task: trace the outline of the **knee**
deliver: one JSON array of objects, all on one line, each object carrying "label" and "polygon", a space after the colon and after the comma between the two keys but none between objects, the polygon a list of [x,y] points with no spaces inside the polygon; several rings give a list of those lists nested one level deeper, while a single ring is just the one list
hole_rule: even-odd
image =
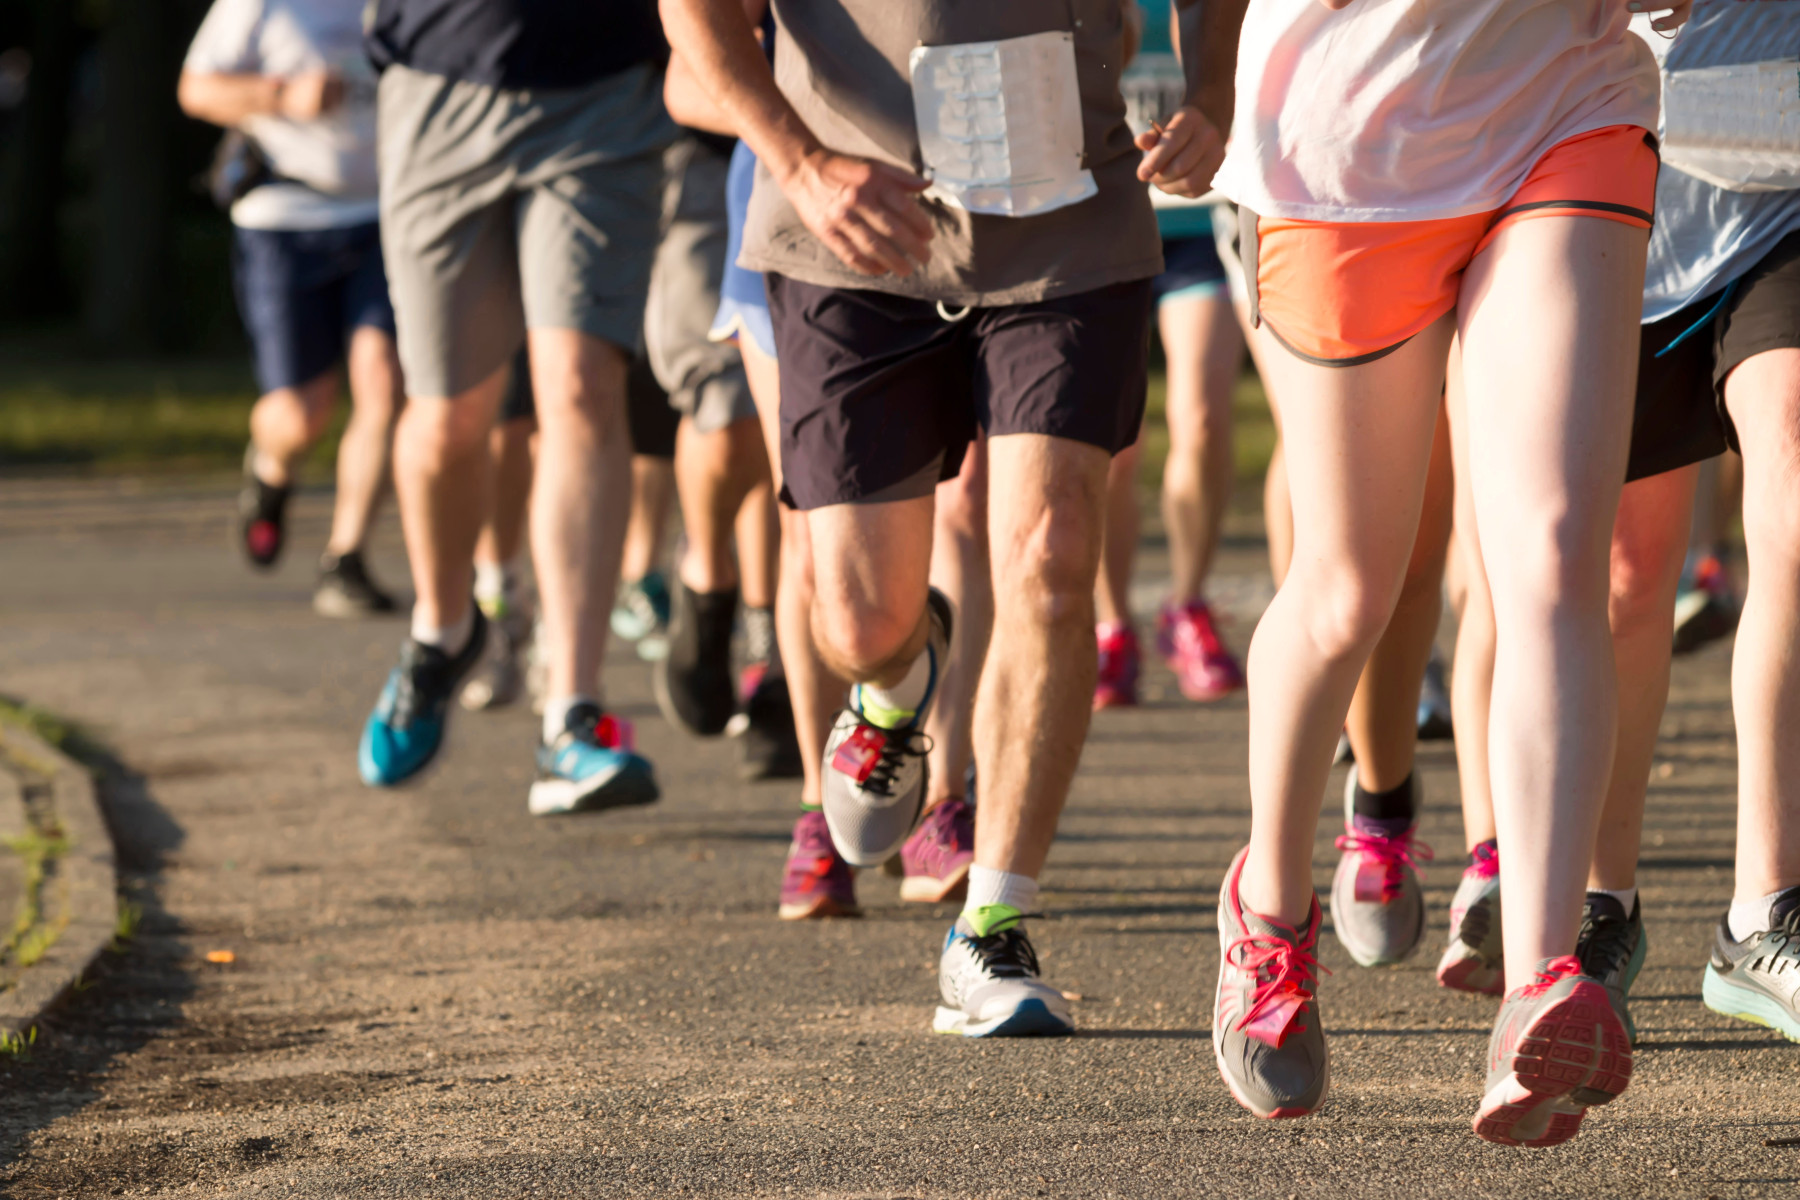
[{"label": "knee", "polygon": [[922,606],[911,609],[869,597],[827,599],[823,596],[815,596],[812,626],[820,651],[853,679],[867,679],[900,655],[919,628]]},{"label": "knee", "polygon": [[1666,634],[1672,626],[1672,605],[1685,553],[1685,545],[1656,531],[1644,531],[1644,537],[1615,537],[1612,554],[1608,606],[1610,624],[1616,638],[1640,634],[1656,629]]},{"label": "knee", "polygon": [[1013,533],[995,552],[996,601],[1004,608],[1011,608],[1017,617],[1035,625],[1091,624],[1094,580],[1097,569],[1101,536],[1099,513],[1074,504],[1054,504],[1044,507],[1034,521]]},{"label": "knee", "polygon": [[1300,606],[1302,629],[1316,652],[1327,661],[1335,662],[1365,658],[1386,629],[1396,605],[1397,587],[1374,578],[1369,572],[1354,568],[1333,570],[1303,570],[1292,569],[1282,589]]},{"label": "knee", "polygon": [[490,428],[490,421],[480,405],[440,399],[414,400],[406,409],[404,434],[398,441],[398,449],[403,450],[406,457],[434,466],[461,460],[485,452]]},{"label": "knee", "polygon": [[1521,520],[1487,557],[1493,601],[1497,613],[1518,615],[1535,614],[1544,621],[1565,613],[1604,613],[1609,592],[1610,539],[1596,520],[1568,511],[1545,521]]}]

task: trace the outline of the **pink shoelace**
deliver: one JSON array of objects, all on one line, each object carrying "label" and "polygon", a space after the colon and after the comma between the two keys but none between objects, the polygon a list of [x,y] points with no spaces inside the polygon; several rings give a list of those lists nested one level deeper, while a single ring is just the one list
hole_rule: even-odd
[{"label": "pink shoelace", "polygon": [[1257,983],[1251,1004],[1233,1028],[1279,1049],[1289,1035],[1306,1029],[1296,1021],[1305,1004],[1312,999],[1318,971],[1330,972],[1319,964],[1314,952],[1317,932],[1316,923],[1297,944],[1270,935],[1252,934],[1233,940],[1225,949],[1226,959],[1240,969],[1257,975]]},{"label": "pink shoelace", "polygon": [[1537,970],[1533,982],[1523,986],[1514,993],[1514,998],[1536,996],[1567,977],[1580,975],[1584,972],[1580,961],[1572,955],[1565,955],[1550,960]]},{"label": "pink shoelace", "polygon": [[1409,867],[1415,869],[1422,863],[1434,859],[1433,850],[1426,844],[1417,840],[1411,830],[1395,835],[1386,835],[1353,831],[1337,837],[1335,844],[1338,849],[1363,856],[1368,861],[1358,867],[1358,899],[1363,899],[1362,874],[1364,869],[1371,867],[1380,873],[1379,896],[1382,903],[1393,902],[1401,893],[1404,879],[1403,870]]}]

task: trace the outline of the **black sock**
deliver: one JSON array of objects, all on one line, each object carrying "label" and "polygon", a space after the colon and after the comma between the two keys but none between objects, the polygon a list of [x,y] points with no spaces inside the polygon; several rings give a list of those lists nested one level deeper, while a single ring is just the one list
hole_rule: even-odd
[{"label": "black sock", "polygon": [[1395,788],[1377,792],[1366,791],[1358,780],[1354,787],[1351,811],[1357,816],[1383,821],[1410,820],[1415,817],[1416,801],[1413,776],[1411,773]]},{"label": "black sock", "polygon": [[1497,837],[1483,840],[1470,850],[1471,863],[1484,858],[1492,858],[1498,855]]}]

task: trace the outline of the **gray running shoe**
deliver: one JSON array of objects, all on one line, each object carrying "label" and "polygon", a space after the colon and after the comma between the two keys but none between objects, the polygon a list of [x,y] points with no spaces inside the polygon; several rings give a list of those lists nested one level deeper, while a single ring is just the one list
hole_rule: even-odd
[{"label": "gray running shoe", "polygon": [[1212,1040],[1219,1071],[1237,1102],[1261,1118],[1294,1118],[1314,1112],[1324,1103],[1329,1081],[1327,1049],[1315,994],[1318,965],[1314,951],[1323,916],[1315,895],[1306,929],[1298,930],[1266,920],[1240,905],[1237,885],[1247,850],[1241,850],[1233,861],[1221,889],[1218,916],[1222,956],[1212,1024]]},{"label": "gray running shoe", "polygon": [[[1345,785],[1345,834],[1336,839],[1336,846],[1344,852],[1334,878],[1330,904],[1337,938],[1358,964],[1365,967],[1396,965],[1412,955],[1421,942],[1424,929],[1424,904],[1416,863],[1432,858],[1430,848],[1415,840],[1416,822],[1399,831],[1383,830],[1384,823],[1360,818],[1352,811],[1357,775],[1353,769]],[[1422,807],[1416,772],[1412,778],[1415,813]]]},{"label": "gray running shoe", "polygon": [[1503,951],[1498,850],[1484,842],[1476,847],[1450,904],[1448,944],[1435,972],[1439,985],[1449,989],[1497,995],[1504,991]]},{"label": "gray running shoe", "polygon": [[1787,893],[1795,898],[1784,913],[1779,899],[1772,929],[1756,932],[1741,942],[1733,939],[1726,920],[1721,919],[1715,934],[1714,947],[1703,977],[1703,998],[1707,1007],[1720,1014],[1774,1029],[1790,1041],[1800,1042],[1800,888]]},{"label": "gray running shoe", "polygon": [[1641,903],[1635,900],[1630,915],[1626,914],[1617,899],[1604,893],[1588,892],[1575,953],[1585,975],[1602,983],[1632,1043],[1636,1042],[1635,1027],[1628,1006],[1629,991],[1645,961],[1648,941],[1641,915]]},{"label": "gray running shoe", "polygon": [[899,850],[920,819],[928,782],[927,752],[930,746],[922,731],[949,651],[953,615],[947,597],[933,588],[928,597],[930,676],[927,692],[916,711],[901,723],[877,724],[878,715],[864,713],[861,686],[852,687],[848,706],[839,713],[825,745],[821,806],[838,852],[855,867],[876,867]]},{"label": "gray running shoe", "polygon": [[1058,1036],[1074,1033],[1074,1023],[1064,995],[1041,980],[1038,960],[1022,924],[1025,915],[1008,906],[991,904],[977,911],[973,922],[969,914],[959,915],[947,936],[940,962],[939,980],[942,1004],[936,1011],[933,1031],[970,1037]]},{"label": "gray running shoe", "polygon": [[1487,1078],[1473,1130],[1481,1139],[1506,1145],[1536,1147],[1555,1145],[1574,1137],[1588,1107],[1609,1102],[1626,1089],[1632,1072],[1632,1047],[1626,1031],[1601,982],[1582,973],[1581,961],[1571,955],[1541,961],[1534,982],[1507,994],[1490,1040]]},{"label": "gray running shoe", "polygon": [[483,610],[490,620],[490,646],[485,660],[459,694],[459,702],[466,711],[481,711],[505,707],[514,703],[524,690],[524,667],[522,662],[532,627],[530,613],[500,601],[484,605]]}]

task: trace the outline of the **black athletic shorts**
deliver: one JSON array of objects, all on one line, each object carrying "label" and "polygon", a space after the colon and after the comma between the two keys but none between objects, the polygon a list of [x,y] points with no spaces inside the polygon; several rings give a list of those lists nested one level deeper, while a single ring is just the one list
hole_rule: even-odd
[{"label": "black athletic shorts", "polygon": [[978,428],[994,437],[1028,432],[1069,439],[1117,453],[1137,440],[1145,403],[1151,298],[1149,278],[1032,303],[971,309],[961,316],[932,302],[864,290],[814,286],[770,273],[766,285],[781,376],[782,501],[797,509],[918,498],[955,475]]},{"label": "black athletic shorts", "polygon": [[1713,372],[1720,421],[1730,447],[1741,452],[1737,433],[1723,402],[1726,379],[1735,368],[1753,356],[1776,349],[1800,348],[1800,230],[1787,235],[1754,267],[1737,281],[1730,297],[1717,319],[1715,360]]},{"label": "black athletic shorts", "polygon": [[[670,407],[667,394],[658,383],[646,357],[640,354],[633,357],[628,370],[627,387],[627,421],[634,454],[665,459],[673,459],[680,414]],[[515,355],[512,372],[499,414],[500,422],[536,418],[535,402],[530,382],[528,353],[523,347]]]},{"label": "black athletic shorts", "polygon": [[[1725,450],[1725,436],[1720,422],[1713,381],[1714,339],[1710,328],[1693,329],[1718,302],[1716,293],[1642,328],[1633,424],[1626,482],[1647,478],[1714,457]],[[1676,344],[1682,333],[1691,334]]]}]

